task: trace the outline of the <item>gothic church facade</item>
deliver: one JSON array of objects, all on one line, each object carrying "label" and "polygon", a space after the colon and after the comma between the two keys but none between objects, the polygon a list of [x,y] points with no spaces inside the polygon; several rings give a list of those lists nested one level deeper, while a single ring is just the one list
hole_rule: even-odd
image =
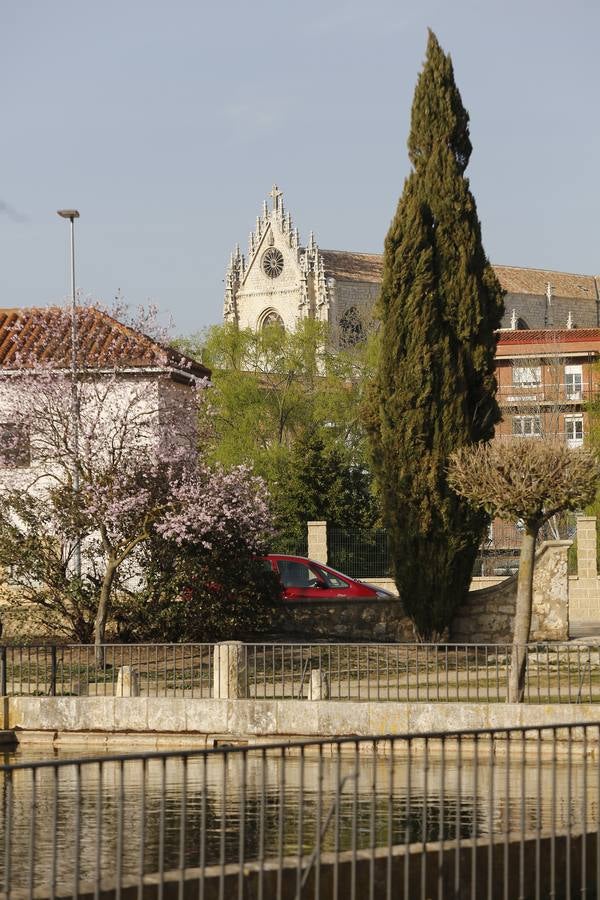
[{"label": "gothic church facade", "polygon": [[[270,323],[278,323],[292,331],[300,318],[311,317],[328,324],[333,335],[352,337],[363,322],[368,322],[381,283],[383,259],[381,255],[320,249],[312,232],[305,246],[301,245],[298,229],[294,227],[290,213],[285,211],[282,192],[275,185],[271,192],[271,203],[265,201],[254,230],[250,233],[247,257],[237,245],[231,256],[225,279],[224,319],[245,328],[259,329]],[[493,266],[506,293],[503,330],[600,328],[600,277],[509,266]]]}]

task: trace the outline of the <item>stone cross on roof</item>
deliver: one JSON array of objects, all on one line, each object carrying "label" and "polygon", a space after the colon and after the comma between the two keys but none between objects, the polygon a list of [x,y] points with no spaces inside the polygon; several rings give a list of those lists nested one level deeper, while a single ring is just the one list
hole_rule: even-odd
[{"label": "stone cross on roof", "polygon": [[279,203],[282,196],[282,191],[279,190],[276,184],[274,184],[270,194],[272,198],[273,202],[273,209],[276,210],[279,208]]}]

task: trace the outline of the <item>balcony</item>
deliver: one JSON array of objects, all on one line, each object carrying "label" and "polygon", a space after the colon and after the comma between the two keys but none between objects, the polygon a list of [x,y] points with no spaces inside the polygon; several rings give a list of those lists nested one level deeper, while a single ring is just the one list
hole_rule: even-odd
[{"label": "balcony", "polygon": [[501,406],[540,405],[547,405],[568,406],[586,403],[598,397],[599,391],[599,386],[595,384],[535,384],[502,384],[498,386],[497,397]]},{"label": "balcony", "polygon": [[548,429],[544,431],[543,429],[528,433],[501,433],[497,434],[497,439],[505,441],[520,440],[538,440],[542,439],[560,444],[565,444],[572,448],[582,447],[584,444],[584,439],[583,432],[559,432]]}]

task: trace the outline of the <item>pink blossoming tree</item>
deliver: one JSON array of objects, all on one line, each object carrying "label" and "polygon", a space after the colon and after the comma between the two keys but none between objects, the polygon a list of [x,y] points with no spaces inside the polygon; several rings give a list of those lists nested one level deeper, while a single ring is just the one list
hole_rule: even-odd
[{"label": "pink blossoming tree", "polygon": [[266,487],[245,468],[211,470],[198,460],[198,447],[208,436],[199,432],[198,421],[210,429],[210,417],[197,415],[206,401],[206,379],[194,369],[194,362],[95,309],[79,310],[77,327],[79,353],[75,370],[67,364],[70,317],[63,310],[30,311],[16,322],[9,336],[16,351],[0,371],[0,407],[6,425],[2,433],[0,485],[0,565],[10,568],[13,583],[5,596],[20,603],[30,620],[82,641],[93,638],[98,648],[102,645],[114,600],[144,594],[147,546],[168,545],[172,552],[205,558],[230,546],[248,559],[264,551],[270,520]]}]

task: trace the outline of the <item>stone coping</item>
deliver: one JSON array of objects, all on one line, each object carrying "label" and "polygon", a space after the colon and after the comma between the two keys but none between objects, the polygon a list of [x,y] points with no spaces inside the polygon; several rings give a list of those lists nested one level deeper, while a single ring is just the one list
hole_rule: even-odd
[{"label": "stone coping", "polygon": [[463,729],[477,729],[546,726],[550,724],[598,723],[598,732],[588,735],[589,742],[595,742],[600,732],[600,704],[529,704],[446,702],[429,703],[383,701],[209,700],[161,698],[67,697],[10,697],[7,706],[7,721],[1,724],[5,730],[48,732],[78,732],[150,734],[213,735],[245,737],[285,738],[423,734],[429,732],[452,732]]}]

